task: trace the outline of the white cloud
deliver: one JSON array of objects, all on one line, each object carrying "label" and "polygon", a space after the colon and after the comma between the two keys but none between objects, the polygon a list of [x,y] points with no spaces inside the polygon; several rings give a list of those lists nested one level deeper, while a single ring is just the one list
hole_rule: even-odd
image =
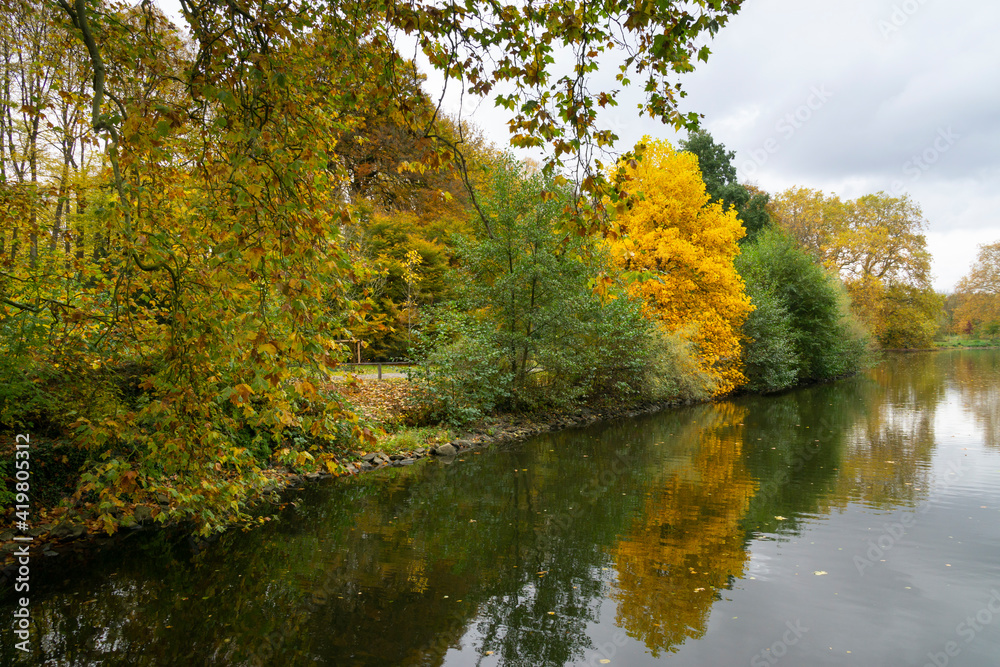
[{"label": "white cloud", "polygon": [[932,270],[936,279],[936,284],[945,286],[945,291],[951,292],[958,281],[969,272],[972,263],[975,259],[979,245],[995,243],[1000,240],[1000,225],[993,227],[986,227],[974,229],[962,229],[939,232],[929,232],[927,236],[928,244],[933,254]]}]

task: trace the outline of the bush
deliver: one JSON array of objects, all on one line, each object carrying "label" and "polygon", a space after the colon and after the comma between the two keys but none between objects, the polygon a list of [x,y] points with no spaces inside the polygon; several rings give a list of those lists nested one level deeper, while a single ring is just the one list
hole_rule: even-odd
[{"label": "bush", "polygon": [[409,352],[416,364],[408,370],[409,379],[417,386],[417,399],[425,408],[420,421],[438,421],[459,425],[482,417],[507,400],[511,396],[510,375],[503,372],[503,352],[497,347],[495,333],[489,327],[477,322],[470,316],[451,307],[441,307],[434,314],[435,327],[431,330],[417,333],[417,345]]},{"label": "bush", "polygon": [[851,313],[849,297],[840,280],[817,264],[779,228],[764,230],[756,242],[745,247],[736,264],[753,302],[761,310],[751,315],[744,327],[744,334],[748,342],[744,347],[743,357],[752,389],[772,391],[804,382],[823,380],[855,372],[865,365],[869,358],[869,337],[864,328]]},{"label": "bush", "polygon": [[778,391],[794,385],[797,381],[799,363],[790,313],[774,290],[757,283],[747,281],[747,290],[756,309],[749,316],[743,328],[745,340],[742,356],[747,383],[746,388],[752,392],[765,393]]},{"label": "bush", "polygon": [[89,366],[78,357],[60,356],[58,360],[37,361],[25,358],[17,359],[0,355],[0,424],[3,428],[18,431],[29,429],[37,435],[62,436],[68,433],[72,424],[81,418],[97,419],[116,412],[122,408],[122,388],[118,386],[119,374],[114,368]]},{"label": "bush", "polygon": [[873,330],[880,346],[886,349],[918,349],[932,347],[934,337],[941,325],[938,318],[943,317],[943,308],[944,298],[930,289],[923,289],[903,284],[893,284],[879,290],[876,313],[872,313]]},{"label": "bush", "polygon": [[613,400],[643,396],[646,385],[645,374],[649,364],[642,351],[648,348],[652,337],[657,330],[654,324],[644,316],[642,303],[621,292],[607,301],[594,300],[592,311],[574,354],[575,363],[574,380],[581,388],[581,394],[588,397],[603,396]]},{"label": "bush", "polygon": [[649,333],[645,350],[645,372],[643,376],[643,395],[647,400],[658,402],[671,400],[682,401],[707,401],[716,391],[716,380],[702,369],[699,359],[697,348],[690,338],[690,332],[681,331],[675,332],[658,330]]}]

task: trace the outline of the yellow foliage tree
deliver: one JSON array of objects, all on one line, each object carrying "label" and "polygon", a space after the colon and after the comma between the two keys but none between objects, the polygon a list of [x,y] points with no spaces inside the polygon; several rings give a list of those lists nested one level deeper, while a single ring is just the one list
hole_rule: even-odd
[{"label": "yellow foliage tree", "polygon": [[955,292],[959,298],[959,305],[955,312],[955,320],[962,325],[960,330],[970,332],[974,328],[987,335],[994,335],[1000,328],[1000,273],[1000,242],[987,245],[980,245],[977,257],[968,274],[959,281]]},{"label": "yellow foliage tree", "polygon": [[739,252],[737,242],[745,232],[734,210],[724,211],[719,203],[711,203],[695,155],[676,151],[667,141],[652,141],[644,136],[645,151],[643,161],[627,163],[624,168],[641,195],[634,205],[619,216],[617,234],[608,241],[610,252],[617,266],[633,279],[629,292],[644,299],[649,315],[656,317],[669,332],[685,332],[698,345],[702,369],[716,381],[715,395],[727,393],[745,381],[739,367],[741,326],[752,309],[744,284],[732,263]]},{"label": "yellow foliage tree", "polygon": [[822,191],[796,187],[775,196],[770,209],[771,218],[822,264],[839,275],[847,287],[855,314],[864,322],[882,346],[888,348],[917,348],[930,346],[943,305],[931,286],[930,257],[923,231],[927,225],[919,205],[908,196],[894,197],[882,192],[862,196],[855,200],[843,201],[834,194],[827,196]]}]

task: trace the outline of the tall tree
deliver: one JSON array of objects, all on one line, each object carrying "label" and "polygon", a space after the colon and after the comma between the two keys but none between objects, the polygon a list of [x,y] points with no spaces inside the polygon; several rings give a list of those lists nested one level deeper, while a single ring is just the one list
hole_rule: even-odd
[{"label": "tall tree", "polygon": [[769,207],[772,219],[790,235],[798,245],[819,261],[828,265],[828,254],[835,238],[843,227],[844,210],[842,201],[835,195],[826,196],[822,191],[799,187],[793,187],[775,197],[771,202]]},{"label": "tall tree", "polygon": [[974,330],[994,335],[1000,320],[1000,242],[980,245],[976,259],[969,271],[959,282],[956,287],[956,296],[959,302],[954,315],[955,324],[963,333],[970,333]]},{"label": "tall tree", "polygon": [[739,183],[733,160],[736,152],[726,150],[724,145],[716,142],[707,131],[698,131],[690,134],[686,140],[681,141],[679,145],[682,150],[694,153],[697,157],[707,191],[714,201],[721,202],[724,208],[734,208],[740,221],[746,230],[746,234],[740,244],[752,242],[759,232],[769,225],[770,219],[767,209],[769,195],[755,187]]},{"label": "tall tree", "polygon": [[930,256],[923,232],[927,225],[920,208],[908,195],[893,197],[882,192],[843,202],[836,196],[804,188],[792,188],[775,199],[772,209],[776,222],[806,250],[843,279],[851,296],[853,309],[884,347],[924,347],[929,345],[944,304],[935,294],[931,285]]},{"label": "tall tree", "polygon": [[863,196],[847,204],[842,228],[835,235],[828,250],[828,259],[848,281],[876,279],[887,284],[903,283],[922,288],[930,286],[930,255],[923,232],[927,225],[920,208],[908,195],[893,197],[881,192]]},{"label": "tall tree", "polygon": [[58,52],[50,8],[38,0],[14,0],[0,21],[0,45],[2,65],[2,117],[0,121],[0,180],[14,187],[30,201],[24,219],[10,228],[11,237],[8,251],[13,258],[17,255],[20,243],[27,239],[31,265],[37,261],[42,203],[43,137],[49,108],[54,94],[53,86],[57,73]]},{"label": "tall tree", "polygon": [[722,205],[711,200],[699,170],[697,157],[690,153],[677,153],[667,141],[653,141],[644,137],[645,155],[641,162],[626,165],[625,169],[641,198],[617,219],[617,234],[608,241],[612,256],[619,267],[635,277],[630,292],[644,300],[649,309],[668,331],[686,331],[698,345],[703,369],[718,382],[717,393],[727,393],[744,381],[740,369],[740,329],[752,307],[744,291],[744,285],[733,265],[744,231],[733,209],[723,210]]}]

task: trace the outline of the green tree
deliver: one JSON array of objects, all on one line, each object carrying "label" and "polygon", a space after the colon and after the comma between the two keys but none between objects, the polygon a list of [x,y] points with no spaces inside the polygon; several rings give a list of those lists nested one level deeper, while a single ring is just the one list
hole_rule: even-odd
[{"label": "green tree", "polygon": [[562,406],[599,393],[607,397],[636,395],[645,388],[644,351],[651,345],[653,326],[643,315],[641,304],[616,287],[606,288],[608,263],[595,238],[565,232],[567,210],[573,197],[571,189],[507,154],[492,163],[484,192],[479,193],[482,218],[474,217],[472,233],[457,238],[458,264],[454,280],[458,311],[449,310],[425,332],[434,341],[420,352],[423,369],[417,373],[436,409],[436,417],[461,422],[497,407],[517,409]]},{"label": "green tree", "polygon": [[[623,296],[603,301],[594,291],[593,282],[606,266],[594,239],[562,233],[572,191],[507,155],[499,158],[493,166],[490,185],[482,198],[481,209],[489,223],[477,223],[472,235],[459,241],[463,308],[495,323],[497,347],[503,351],[502,367],[508,376],[512,394],[524,403],[567,402],[590,391],[608,371],[607,364],[630,366],[629,357],[624,352],[638,335],[645,333],[639,304]],[[619,351],[621,358],[615,363],[613,351]]]},{"label": "green tree", "polygon": [[736,260],[736,266],[746,284],[751,300],[758,308],[750,314],[744,328],[745,342],[743,358],[750,388],[773,392],[802,382],[819,381],[854,372],[866,362],[867,335],[851,314],[847,295],[840,281],[817,263],[779,228],[764,231],[755,243],[748,245]]},{"label": "green tree", "polygon": [[721,203],[724,209],[733,208],[737,211],[737,216],[747,232],[740,244],[746,244],[752,242],[760,232],[771,223],[767,207],[769,200],[768,194],[753,187],[739,183],[733,160],[736,152],[726,150],[723,144],[715,142],[711,135],[705,131],[691,132],[687,139],[680,142],[681,150],[694,153],[697,157],[707,191],[713,200]]},{"label": "green tree", "polygon": [[744,341],[742,356],[745,376],[747,380],[746,387],[749,391],[763,393],[778,391],[794,386],[798,381],[799,358],[796,348],[792,319],[785,302],[773,286],[763,283],[758,275],[749,273],[743,274],[747,291],[755,308],[743,326]]}]

